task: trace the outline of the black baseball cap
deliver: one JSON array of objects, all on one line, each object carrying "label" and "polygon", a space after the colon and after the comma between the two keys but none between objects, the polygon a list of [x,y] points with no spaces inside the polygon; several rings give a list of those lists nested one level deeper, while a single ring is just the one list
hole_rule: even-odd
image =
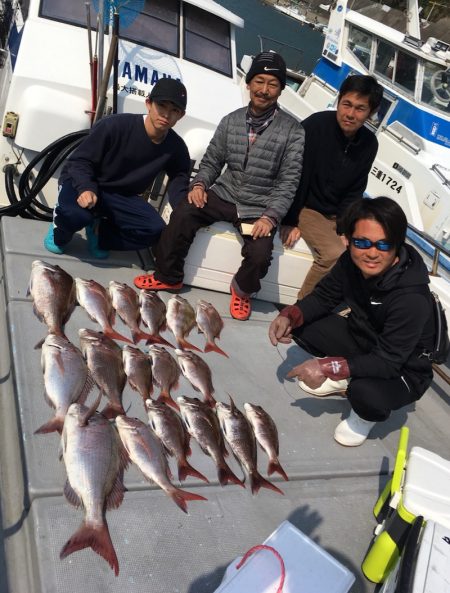
[{"label": "black baseball cap", "polygon": [[179,80],[168,78],[162,78],[157,81],[149,95],[149,99],[153,101],[169,101],[173,103],[178,107],[184,111],[186,110],[187,100],[187,92],[183,83]]}]

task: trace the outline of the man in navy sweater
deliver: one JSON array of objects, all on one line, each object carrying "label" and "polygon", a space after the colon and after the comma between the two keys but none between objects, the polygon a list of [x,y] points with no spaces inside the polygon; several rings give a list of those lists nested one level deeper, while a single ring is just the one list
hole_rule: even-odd
[{"label": "man in navy sweater", "polygon": [[347,77],[341,86],[336,111],[325,111],[313,114],[301,122],[305,130],[305,147],[303,159],[302,175],[293,205],[282,224],[280,233],[284,246],[291,247],[302,236],[310,249],[314,260],[298,295],[301,299],[311,292],[320,279],[329,272],[346,247],[339,236],[340,230],[337,226],[337,221],[349,204],[363,197],[369,173],[378,149],[378,143],[374,134],[363,125],[377,110],[381,102],[383,89],[372,76],[355,75]]},{"label": "man in navy sweater", "polygon": [[159,214],[141,195],[149,187],[160,172],[165,171],[169,178],[169,198],[172,205],[176,205],[187,194],[190,168],[190,158],[186,144],[171,128],[184,116],[187,102],[186,88],[180,81],[164,78],[156,83],[146,101],[147,115],[129,114],[118,114],[103,118],[92,128],[89,134],[68,159],[62,170],[59,182],[59,193],[53,220],[44,241],[45,248],[54,254],[62,254],[74,233],[86,227],[86,235],[91,255],[98,258],[108,257],[108,250],[136,250],[153,245],[157,242],[165,224]]}]

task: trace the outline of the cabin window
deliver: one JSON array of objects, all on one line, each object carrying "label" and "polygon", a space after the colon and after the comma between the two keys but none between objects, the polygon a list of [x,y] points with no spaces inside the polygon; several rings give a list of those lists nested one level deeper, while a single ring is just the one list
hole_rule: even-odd
[{"label": "cabin window", "polygon": [[408,91],[414,93],[416,81],[417,65],[417,58],[398,49],[395,67],[394,82]]},{"label": "cabin window", "polygon": [[371,53],[372,37],[364,32],[356,28],[352,27],[350,31],[348,42],[348,46],[351,51],[367,70],[369,70]]},{"label": "cabin window", "polygon": [[421,97],[421,101],[448,113],[450,112],[450,70],[445,68],[441,65],[430,62],[426,62],[424,66],[424,79]]},{"label": "cabin window", "polygon": [[[40,7],[40,11],[39,16],[76,25],[86,26],[86,22],[87,18],[86,13],[86,8],[84,2],[80,2],[55,0],[42,0]],[[96,28],[96,13],[91,6],[91,27]]]},{"label": "cabin window", "polygon": [[175,55],[179,55],[179,23],[180,17],[179,4],[179,0],[146,0],[144,8],[140,15],[125,29],[121,33],[121,37],[127,39],[140,45],[148,46],[169,54]]},{"label": "cabin window", "polygon": [[230,31],[230,26],[228,22],[222,19],[204,11],[192,5],[184,3],[184,20],[185,24],[184,37],[184,57],[193,62],[202,65],[231,77],[232,73]]},{"label": "cabin window", "polygon": [[394,73],[395,57],[395,48],[389,44],[382,41],[378,41],[377,54],[376,56],[375,71],[382,76],[392,81]]}]

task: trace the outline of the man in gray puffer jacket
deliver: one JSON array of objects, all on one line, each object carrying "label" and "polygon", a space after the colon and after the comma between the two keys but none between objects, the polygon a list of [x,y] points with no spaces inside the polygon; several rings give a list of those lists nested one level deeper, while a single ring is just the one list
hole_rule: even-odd
[{"label": "man in gray puffer jacket", "polygon": [[[277,227],[291,206],[301,174],[304,139],[304,130],[299,122],[279,108],[277,100],[286,84],[286,66],[282,56],[273,52],[262,52],[255,57],[245,80],[250,93],[250,103],[247,107],[236,110],[222,119],[200,164],[199,171],[191,185],[187,200],[180,202],[173,212],[168,226],[164,229],[156,250],[156,269],[154,274],[135,277],[135,286],[150,290],[177,290],[182,287],[184,262],[198,229],[218,221],[231,222],[241,233],[244,243],[242,249],[243,260],[232,281],[230,311],[233,318],[247,320],[251,312],[250,296],[260,289],[260,281],[267,273],[272,257],[273,241]],[[248,232],[242,228],[241,223],[249,223],[254,226]]]}]

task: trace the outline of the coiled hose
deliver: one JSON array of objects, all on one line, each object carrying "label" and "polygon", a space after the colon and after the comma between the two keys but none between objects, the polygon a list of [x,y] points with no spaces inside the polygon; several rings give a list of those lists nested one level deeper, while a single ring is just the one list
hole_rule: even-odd
[{"label": "coiled hose", "polygon": [[[24,218],[48,221],[52,221],[53,209],[40,202],[37,197],[54,173],[71,152],[77,147],[89,132],[89,130],[80,130],[66,135],[50,144],[33,158],[22,173],[18,185],[19,199],[17,199],[14,182],[14,178],[16,171],[16,165],[12,164],[6,165],[4,169],[6,194],[10,202],[9,206],[0,207],[0,215],[15,216],[19,215]],[[33,169],[42,161],[43,161],[36,176],[32,182],[30,179]]]}]

